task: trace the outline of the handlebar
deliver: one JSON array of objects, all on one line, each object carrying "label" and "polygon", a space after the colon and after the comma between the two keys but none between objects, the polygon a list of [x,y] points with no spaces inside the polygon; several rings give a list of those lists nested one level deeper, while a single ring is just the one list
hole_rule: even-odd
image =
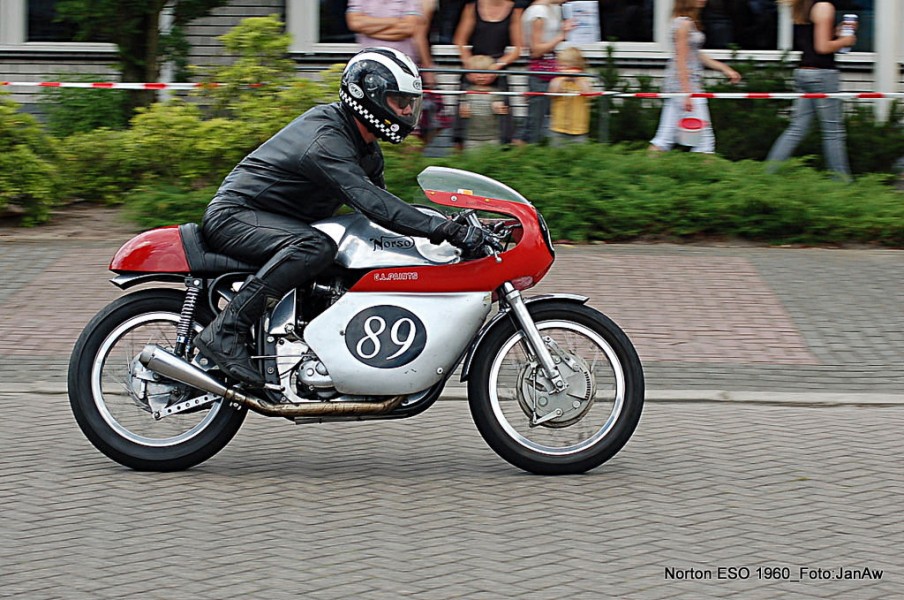
[{"label": "handlebar", "polygon": [[[487,237],[497,238],[496,232],[484,226],[477,216],[476,211],[472,209],[467,209],[456,216],[456,220],[464,220],[467,224],[481,229]],[[487,257],[492,255],[497,263],[501,263],[502,259],[497,248],[490,244],[485,244],[481,249]],[[501,247],[501,243],[497,240],[498,247]]]}]

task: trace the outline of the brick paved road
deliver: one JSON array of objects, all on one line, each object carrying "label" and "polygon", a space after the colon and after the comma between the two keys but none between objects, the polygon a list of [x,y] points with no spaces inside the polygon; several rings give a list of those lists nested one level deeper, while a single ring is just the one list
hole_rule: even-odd
[{"label": "brick paved road", "polygon": [[[904,420],[904,254],[896,251],[686,247],[661,245],[561,248],[556,268],[540,290],[584,293],[628,331],[644,361],[652,400],[630,445],[611,462],[582,477],[542,478],[522,474],[496,457],[480,440],[462,401],[444,400],[418,418],[400,422],[301,426],[252,415],[231,445],[203,466],[182,474],[141,474],[122,469],[95,451],[76,429],[63,393],[68,352],[82,325],[117,293],[104,269],[117,242],[86,239],[20,239],[0,242],[0,443],[6,455],[0,466],[0,595],[30,598],[283,598],[595,598],[599,597],[888,598],[904,595],[904,531],[898,508],[903,487],[900,434]],[[882,580],[774,582],[751,578],[745,581],[679,581],[665,577],[666,567],[717,577],[719,566],[787,566],[796,579],[801,567],[836,571],[840,567],[883,570]],[[729,402],[659,402],[674,399]]]},{"label": "brick paved road", "polygon": [[[507,466],[481,442],[462,401],[445,400],[411,421],[300,426],[252,415],[231,445],[201,467],[179,474],[135,473],[111,464],[76,433],[63,396],[0,396],[0,440],[6,456],[1,466],[0,595],[41,598],[431,598],[759,598],[890,598],[904,595],[904,529],[899,511],[904,471],[900,458],[904,408],[808,407],[651,403],[633,440],[613,461],[584,476],[549,478],[530,476]],[[883,570],[882,580],[777,582],[756,579],[756,567],[789,567],[796,580],[801,567],[837,571],[839,567]],[[679,581],[665,577],[666,567],[712,572],[714,580]],[[746,581],[717,581],[719,567],[746,566],[753,572]],[[43,408],[41,419],[17,409],[15,401]]]}]

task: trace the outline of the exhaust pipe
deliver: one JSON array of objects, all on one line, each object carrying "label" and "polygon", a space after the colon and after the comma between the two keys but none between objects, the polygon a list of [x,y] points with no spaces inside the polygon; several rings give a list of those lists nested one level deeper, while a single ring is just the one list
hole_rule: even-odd
[{"label": "exhaust pipe", "polygon": [[154,344],[147,344],[139,355],[139,361],[147,368],[159,374],[187,385],[222,397],[226,400],[242,405],[256,412],[269,416],[277,416],[292,419],[302,417],[323,417],[379,415],[387,413],[399,406],[406,396],[395,396],[381,402],[314,402],[302,404],[274,404],[232,388],[228,388],[202,370]]}]

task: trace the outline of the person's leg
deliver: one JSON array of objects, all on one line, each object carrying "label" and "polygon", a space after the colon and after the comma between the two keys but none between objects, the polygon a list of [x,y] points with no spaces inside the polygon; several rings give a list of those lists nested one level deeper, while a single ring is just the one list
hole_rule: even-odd
[{"label": "person's leg", "polygon": [[[548,118],[550,111],[550,97],[545,95],[539,96],[539,118],[536,125],[536,144],[545,140],[548,129]],[[548,92],[550,80],[539,80],[540,86],[539,92]]]},{"label": "person's leg", "polygon": [[664,101],[660,117],[660,121],[655,136],[650,142],[649,150],[668,151],[675,145],[675,137],[678,119],[683,109],[682,105],[684,100],[681,98],[668,98]]},{"label": "person's leg", "polygon": [[[823,151],[829,168],[834,171],[839,179],[846,181],[850,180],[851,174],[846,147],[846,134],[844,120],[843,101],[837,98],[816,99],[816,111],[819,118],[822,136]],[[827,93],[836,93],[840,90],[839,72],[832,70],[819,70],[823,80],[823,90]]]},{"label": "person's leg", "polygon": [[[548,110],[548,97],[541,95],[530,95],[527,100],[528,106],[527,120],[524,128],[525,134],[520,138],[527,143],[537,143],[541,141],[545,115]],[[548,83],[540,78],[535,76],[529,76],[529,92],[544,92],[548,90]]]},{"label": "person's leg", "polygon": [[[499,134],[499,140],[504,145],[511,144],[514,136],[514,122],[512,112],[512,107],[509,95],[503,95],[501,98],[507,109],[507,113],[498,116]],[[499,76],[496,81],[494,87],[501,92],[509,92],[508,79],[504,76]]]},{"label": "person's leg", "polygon": [[[775,172],[781,162],[791,156],[810,128],[815,109],[814,101],[810,99],[797,99],[794,103],[791,121],[788,127],[774,143],[767,156],[768,172]],[[795,74],[795,91],[800,92],[810,92],[816,81],[812,74],[815,70],[805,69],[796,69]]]},{"label": "person's leg", "polygon": [[288,290],[301,285],[328,266],[335,258],[336,244],[324,234],[305,223],[279,215],[254,211],[249,209],[216,210],[204,217],[204,236],[212,248],[250,263],[263,265],[255,275],[251,276],[224,310],[195,339],[196,347],[230,377],[257,387],[263,386],[265,381],[260,371],[252,363],[247,342],[251,329],[265,311],[268,299],[282,297]]},{"label": "person's leg", "polygon": [[[467,124],[465,119],[460,116],[460,110],[461,102],[465,100],[465,95],[457,95],[454,107],[454,116],[452,130],[452,139],[454,148],[459,152],[463,150],[466,133]],[[463,91],[467,89],[467,81],[464,75],[460,78],[459,89]]]}]

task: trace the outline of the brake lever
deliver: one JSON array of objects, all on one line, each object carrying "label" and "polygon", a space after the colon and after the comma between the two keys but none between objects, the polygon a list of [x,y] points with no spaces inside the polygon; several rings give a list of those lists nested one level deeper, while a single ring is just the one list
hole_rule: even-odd
[{"label": "brake lever", "polygon": [[500,253],[503,249],[500,239],[496,235],[491,232],[488,234],[495,243],[485,244],[484,246],[484,250],[488,256],[493,256],[497,263],[501,263],[503,260]]}]

